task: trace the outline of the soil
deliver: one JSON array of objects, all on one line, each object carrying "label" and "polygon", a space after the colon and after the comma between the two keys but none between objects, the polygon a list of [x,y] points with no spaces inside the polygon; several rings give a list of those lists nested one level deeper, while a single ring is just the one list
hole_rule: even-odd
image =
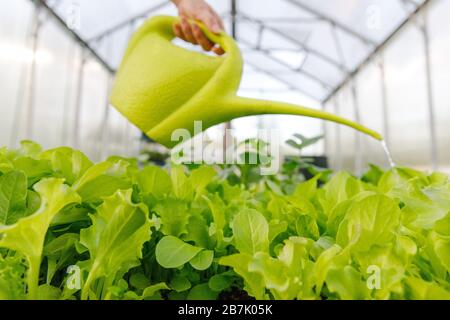
[{"label": "soil", "polygon": [[251,300],[255,300],[253,297],[249,296],[247,292],[241,289],[235,287],[227,291],[222,292],[219,296],[217,300],[232,301],[237,301],[241,300],[242,301]]}]

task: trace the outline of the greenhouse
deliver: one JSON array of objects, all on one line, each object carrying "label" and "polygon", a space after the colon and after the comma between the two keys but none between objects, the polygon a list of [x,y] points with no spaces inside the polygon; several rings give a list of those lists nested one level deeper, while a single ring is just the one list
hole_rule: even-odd
[{"label": "greenhouse", "polygon": [[450,300],[450,90],[450,25],[448,0],[171,0],[16,0],[4,2],[0,14],[0,232],[0,300]]}]

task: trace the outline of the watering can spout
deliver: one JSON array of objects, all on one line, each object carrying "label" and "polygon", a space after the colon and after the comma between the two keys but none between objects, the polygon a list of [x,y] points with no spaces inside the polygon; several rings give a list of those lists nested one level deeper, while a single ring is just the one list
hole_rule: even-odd
[{"label": "watering can spout", "polygon": [[172,138],[177,129],[187,130],[192,136],[197,121],[201,121],[203,130],[215,125],[245,116],[268,114],[283,114],[305,116],[327,120],[346,125],[369,135],[378,140],[383,140],[380,134],[355,122],[322,111],[274,101],[264,101],[236,96],[242,76],[243,62],[241,52],[233,39],[224,33],[217,35],[210,33],[204,26],[200,26],[208,37],[223,48],[227,54],[220,57],[207,55],[179,47],[172,42],[175,37],[171,27],[178,19],[167,16],[158,16],[149,20],[133,35],[117,74],[110,100],[112,105],[129,120],[154,140],[168,147],[172,147],[179,142]]},{"label": "watering can spout", "polygon": [[315,109],[287,103],[275,101],[254,99],[239,97],[232,97],[230,100],[230,104],[234,108],[230,108],[236,113],[231,118],[253,115],[275,114],[294,115],[315,118],[330,121],[347,126],[370,136],[379,141],[383,140],[382,135],[377,132],[358,123],[325,111]]}]

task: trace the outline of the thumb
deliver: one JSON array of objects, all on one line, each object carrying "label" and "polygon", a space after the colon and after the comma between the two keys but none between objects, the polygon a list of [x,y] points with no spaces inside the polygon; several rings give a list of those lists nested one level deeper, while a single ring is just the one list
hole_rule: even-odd
[{"label": "thumb", "polygon": [[218,20],[214,15],[209,12],[203,17],[202,21],[210,31],[217,34],[223,31],[223,29],[220,25],[219,21]]},{"label": "thumb", "polygon": [[217,22],[219,21],[214,20],[212,23],[212,27],[211,25],[210,30],[214,33],[218,34],[222,32],[223,30],[219,23]]}]

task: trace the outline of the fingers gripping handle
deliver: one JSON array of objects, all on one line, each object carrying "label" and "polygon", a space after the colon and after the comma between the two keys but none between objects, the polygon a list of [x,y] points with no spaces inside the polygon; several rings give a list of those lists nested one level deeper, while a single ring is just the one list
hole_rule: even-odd
[{"label": "fingers gripping handle", "polygon": [[[189,18],[189,22],[193,24],[197,24],[208,39],[215,43],[219,45],[227,52],[233,47],[234,40],[228,35],[224,31],[219,34],[215,34],[208,29],[202,22],[190,19]],[[173,30],[173,25],[181,22],[181,19],[177,17],[165,16],[159,19],[158,23],[154,25],[154,29],[163,34],[171,40],[176,37],[176,36]]]}]

